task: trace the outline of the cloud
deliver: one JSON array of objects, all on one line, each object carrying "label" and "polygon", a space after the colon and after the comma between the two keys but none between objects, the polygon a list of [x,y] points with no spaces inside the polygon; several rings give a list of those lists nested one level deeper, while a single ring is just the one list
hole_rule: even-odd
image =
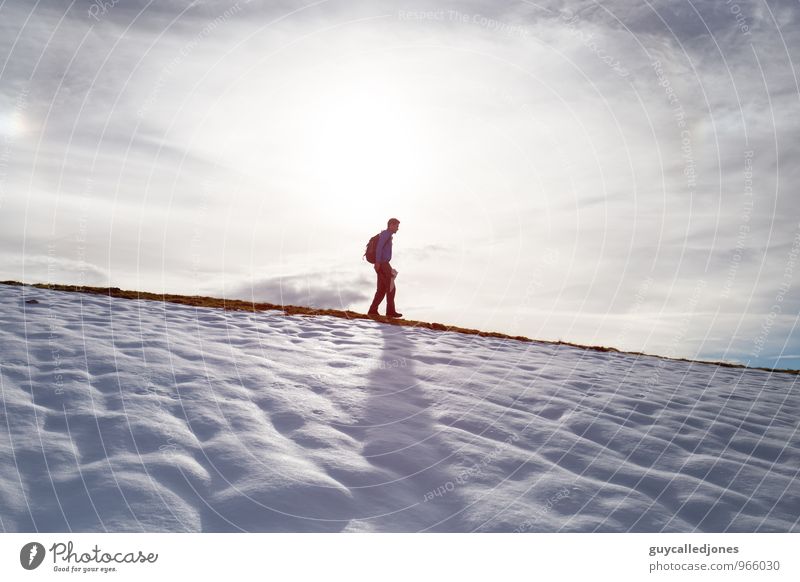
[{"label": "cloud", "polygon": [[[800,119],[797,115],[798,82],[792,65],[800,39],[797,2],[693,2],[666,0],[648,3],[547,0],[541,2],[413,1],[274,2],[210,2],[126,0],[101,4],[85,0],[44,5],[8,0],[0,10],[0,52],[10,55],[0,83],[0,114],[23,105],[25,132],[0,142],[2,245],[45,257],[48,243],[58,239],[62,259],[77,256],[70,240],[87,228],[86,263],[109,264],[114,280],[142,275],[145,287],[158,289],[166,277],[173,292],[196,287],[198,280],[241,280],[244,273],[292,273],[255,279],[235,289],[245,299],[334,307],[365,306],[375,281],[349,273],[373,225],[396,213],[404,223],[396,249],[405,305],[420,306],[416,316],[502,330],[525,324],[514,332],[611,343],[623,325],[639,327],[626,335],[668,350],[675,332],[663,319],[682,315],[699,279],[707,282],[706,299],[682,336],[681,349],[725,352],[732,336],[756,337],[779,289],[797,225],[792,186],[800,180]],[[319,133],[309,119],[325,119],[330,96],[363,90],[363,81],[386,85],[408,111],[394,113],[412,132],[412,164],[375,155],[371,160],[386,169],[358,182],[347,172],[321,171],[330,156],[353,169],[365,164],[347,153],[364,151],[341,136],[315,159],[310,149]],[[792,323],[780,319],[766,339],[762,357],[779,357],[781,337],[796,338]],[[652,280],[643,308],[664,318],[629,317],[630,299],[644,280]],[[733,342],[744,358],[749,340]],[[67,278],[76,265],[65,262],[60,273]],[[751,172],[752,191],[746,192],[745,171]],[[542,264],[544,254],[557,255],[559,260]]]},{"label": "cloud", "polygon": [[2,253],[0,261],[4,267],[0,267],[0,279],[5,280],[13,280],[25,283],[50,283],[89,286],[109,286],[109,279],[107,271],[94,264],[83,261],[64,258],[55,255],[39,254],[27,254],[23,257]]},{"label": "cloud", "polygon": [[316,272],[299,275],[292,275],[255,280],[251,283],[238,285],[226,294],[228,298],[287,305],[304,306],[327,309],[348,309],[353,308],[365,312],[374,292],[374,282],[363,275],[356,275],[344,272]]},{"label": "cloud", "polygon": [[447,257],[450,257],[458,251],[453,247],[435,243],[433,244],[428,244],[418,248],[410,248],[404,250],[405,255],[410,259],[421,261],[430,261],[428,260],[439,261],[448,260]]}]

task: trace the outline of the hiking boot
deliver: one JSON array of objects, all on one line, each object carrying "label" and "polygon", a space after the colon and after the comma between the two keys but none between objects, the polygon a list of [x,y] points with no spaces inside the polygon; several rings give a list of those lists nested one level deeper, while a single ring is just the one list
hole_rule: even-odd
[{"label": "hiking boot", "polygon": [[393,313],[388,313],[387,312],[386,317],[393,318],[402,318],[403,316],[403,314],[395,312]]},{"label": "hiking boot", "polygon": [[377,312],[379,311],[368,311],[367,315],[370,316],[379,316],[381,315]]}]

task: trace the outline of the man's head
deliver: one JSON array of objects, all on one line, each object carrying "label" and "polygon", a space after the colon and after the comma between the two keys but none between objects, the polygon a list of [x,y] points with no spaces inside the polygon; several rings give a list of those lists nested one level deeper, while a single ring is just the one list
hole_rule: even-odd
[{"label": "man's head", "polygon": [[390,218],[387,223],[387,229],[394,234],[395,233],[399,230],[399,226],[400,222],[398,219],[394,218]]}]

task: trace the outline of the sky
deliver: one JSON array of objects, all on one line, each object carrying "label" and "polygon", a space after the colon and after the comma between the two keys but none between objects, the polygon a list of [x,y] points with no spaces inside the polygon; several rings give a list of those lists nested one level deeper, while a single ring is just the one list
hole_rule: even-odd
[{"label": "sky", "polygon": [[397,271],[397,308],[411,319],[679,357],[733,361],[766,367],[799,368],[800,202],[797,195],[800,87],[794,65],[800,40],[797,2],[663,0],[658,2],[336,1],[5,1],[0,14],[0,278],[215,296],[366,311],[375,288],[375,274],[362,257],[366,243],[392,216],[401,220],[391,263]]}]

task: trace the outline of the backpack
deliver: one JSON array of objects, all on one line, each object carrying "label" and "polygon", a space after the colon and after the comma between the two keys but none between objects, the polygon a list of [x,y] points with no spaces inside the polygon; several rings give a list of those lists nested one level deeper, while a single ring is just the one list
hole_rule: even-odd
[{"label": "backpack", "polygon": [[377,245],[380,234],[380,232],[371,238],[370,238],[366,246],[366,250],[364,256],[368,262],[374,264],[376,260],[376,253]]}]

